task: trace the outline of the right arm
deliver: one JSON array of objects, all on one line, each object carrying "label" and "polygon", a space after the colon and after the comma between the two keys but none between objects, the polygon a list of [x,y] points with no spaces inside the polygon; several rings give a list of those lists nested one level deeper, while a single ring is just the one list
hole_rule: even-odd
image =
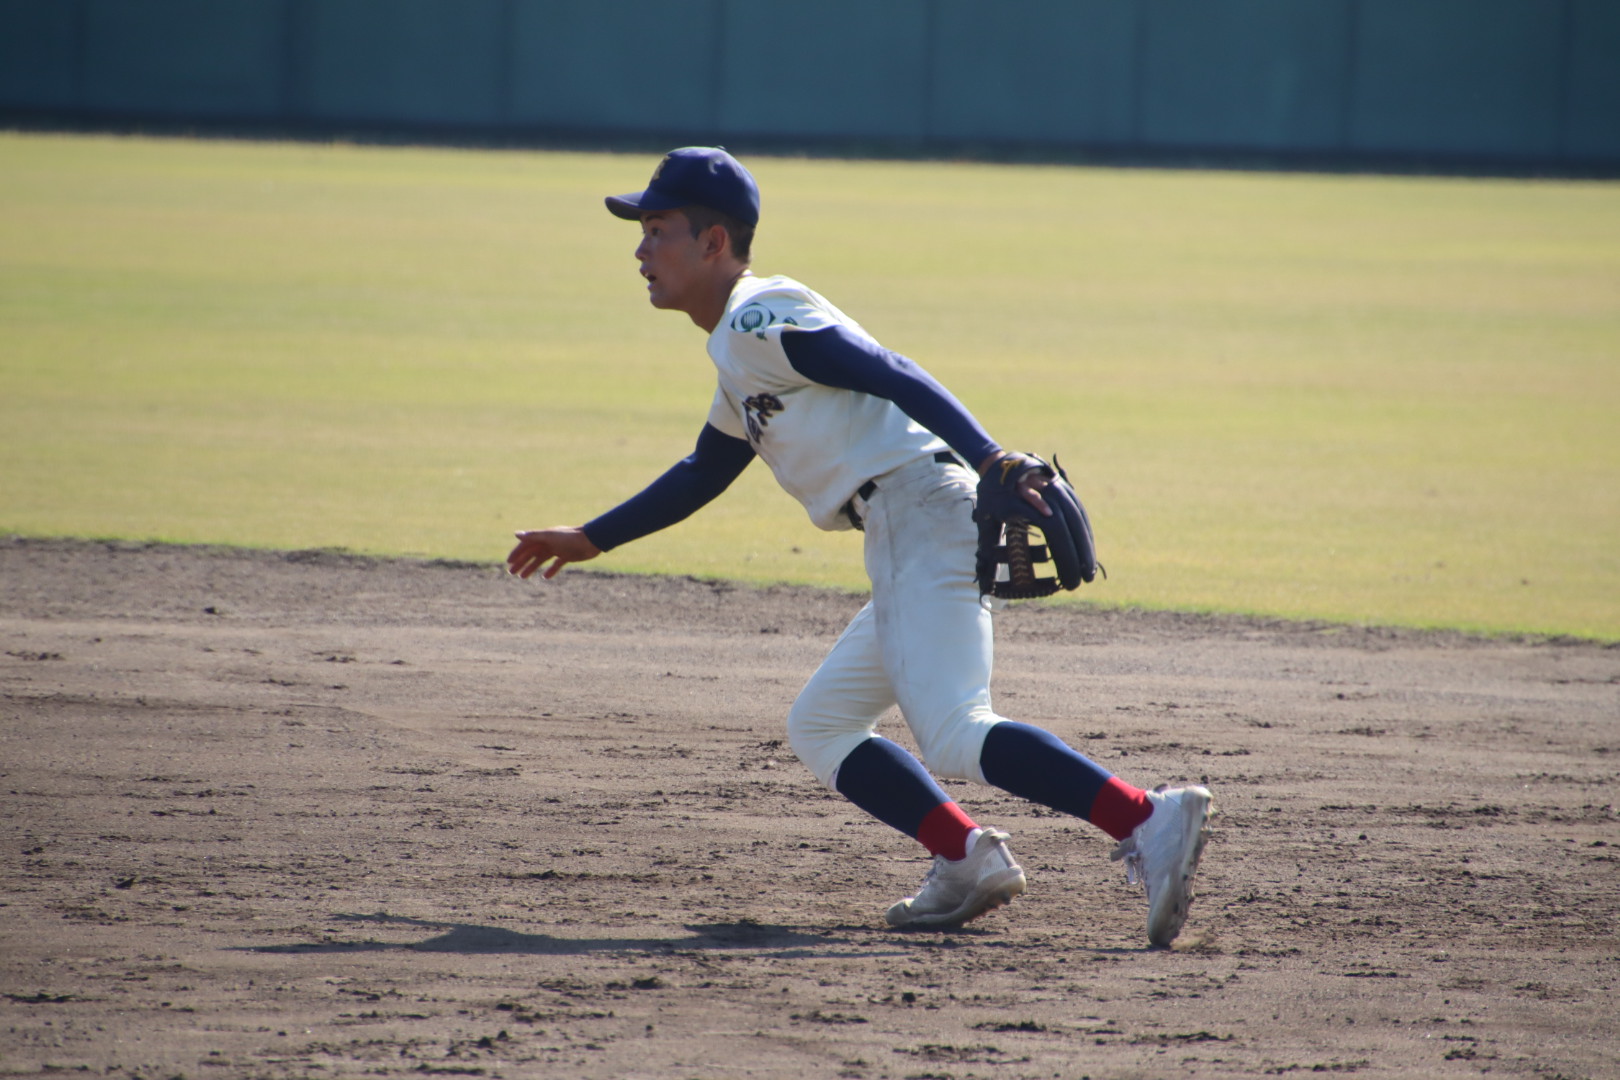
[{"label": "right arm", "polygon": [[[837,324],[814,330],[784,332],[780,341],[790,364],[800,374],[817,383],[885,398],[947,443],[981,477],[1009,453],[996,444],[969,411],[939,382],[913,361]],[[1044,516],[1052,512],[1038,492],[1047,482],[1042,474],[1031,472],[1021,479],[1019,494]]]},{"label": "right arm", "polygon": [[603,552],[680,522],[718,496],[737,478],[755,456],[750,444],[705,424],[692,454],[678,462],[639,494],[580,527],[561,527],[516,533],[519,542],[507,556],[508,572],[526,579],[543,567],[542,578],[552,578],[568,563],[590,560]]}]

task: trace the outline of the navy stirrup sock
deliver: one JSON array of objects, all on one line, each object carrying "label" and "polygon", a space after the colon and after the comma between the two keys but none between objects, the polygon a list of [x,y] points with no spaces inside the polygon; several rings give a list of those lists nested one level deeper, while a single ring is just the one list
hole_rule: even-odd
[{"label": "navy stirrup sock", "polygon": [[858,745],[840,765],[836,779],[836,789],[859,808],[888,825],[923,843],[931,853],[955,860],[964,857],[966,836],[976,827],[915,758],[893,742],[875,736]]},{"label": "navy stirrup sock", "polygon": [[1045,730],[1019,722],[1007,721],[993,726],[987,734],[981,753],[980,766],[986,780],[993,785],[1015,795],[1090,821],[1093,805],[1099,793],[1112,777],[1111,773],[1082,755]]},{"label": "navy stirrup sock", "polygon": [[1008,720],[991,727],[981,751],[980,766],[987,782],[1012,794],[1089,821],[1117,840],[1123,840],[1153,812],[1147,793],[1124,782],[1044,730]]},{"label": "navy stirrup sock", "polygon": [[864,811],[914,839],[924,818],[940,804],[949,801],[949,797],[914,757],[896,744],[881,737],[872,737],[859,745],[840,765],[836,779],[836,789]]}]

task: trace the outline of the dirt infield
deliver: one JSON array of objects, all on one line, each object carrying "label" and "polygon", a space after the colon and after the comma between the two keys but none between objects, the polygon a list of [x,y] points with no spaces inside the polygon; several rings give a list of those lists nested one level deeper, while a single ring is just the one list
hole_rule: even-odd
[{"label": "dirt infield", "polygon": [[982,788],[952,787],[977,818],[1008,829],[1031,880],[1029,894],[959,933],[890,933],[880,915],[925,872],[921,850],[818,787],[781,742],[784,709],[861,599],[843,594],[570,572],[550,585],[517,582],[489,566],[96,543],[0,540],[0,1077],[81,1073],[150,1079],[314,1076],[1034,1078],[1291,1075],[1600,1077],[1620,1075],[1620,648],[1024,605],[1000,616],[996,702],[1003,713],[1048,727],[1135,783],[1201,779],[1216,793],[1218,817],[1187,931],[1172,951],[1144,949],[1144,905],[1093,828]]}]

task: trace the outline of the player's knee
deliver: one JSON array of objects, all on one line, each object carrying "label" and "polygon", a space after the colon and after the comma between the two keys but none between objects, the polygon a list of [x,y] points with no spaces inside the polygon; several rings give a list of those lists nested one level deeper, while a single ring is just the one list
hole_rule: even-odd
[{"label": "player's knee", "polygon": [[797,756],[825,786],[832,787],[838,767],[852,749],[871,735],[871,726],[825,715],[798,703],[789,711],[786,728],[789,745]]},{"label": "player's knee", "polygon": [[964,715],[925,734],[917,733],[921,757],[931,772],[945,778],[960,779],[982,784],[986,782],[979,763],[986,735],[994,724],[1002,722],[1002,718],[986,711],[976,711]]},{"label": "player's knee", "polygon": [[796,755],[808,765],[817,745],[821,741],[818,737],[816,725],[796,709],[789,712],[786,727],[787,738],[790,746]]}]

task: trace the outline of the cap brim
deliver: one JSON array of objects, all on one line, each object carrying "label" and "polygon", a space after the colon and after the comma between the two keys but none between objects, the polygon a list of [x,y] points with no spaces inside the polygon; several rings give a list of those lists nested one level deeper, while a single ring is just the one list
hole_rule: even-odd
[{"label": "cap brim", "polygon": [[628,220],[639,220],[642,215],[649,212],[658,212],[676,209],[685,204],[679,200],[660,195],[649,190],[618,196],[606,197],[605,203],[610,212],[620,218]]}]

